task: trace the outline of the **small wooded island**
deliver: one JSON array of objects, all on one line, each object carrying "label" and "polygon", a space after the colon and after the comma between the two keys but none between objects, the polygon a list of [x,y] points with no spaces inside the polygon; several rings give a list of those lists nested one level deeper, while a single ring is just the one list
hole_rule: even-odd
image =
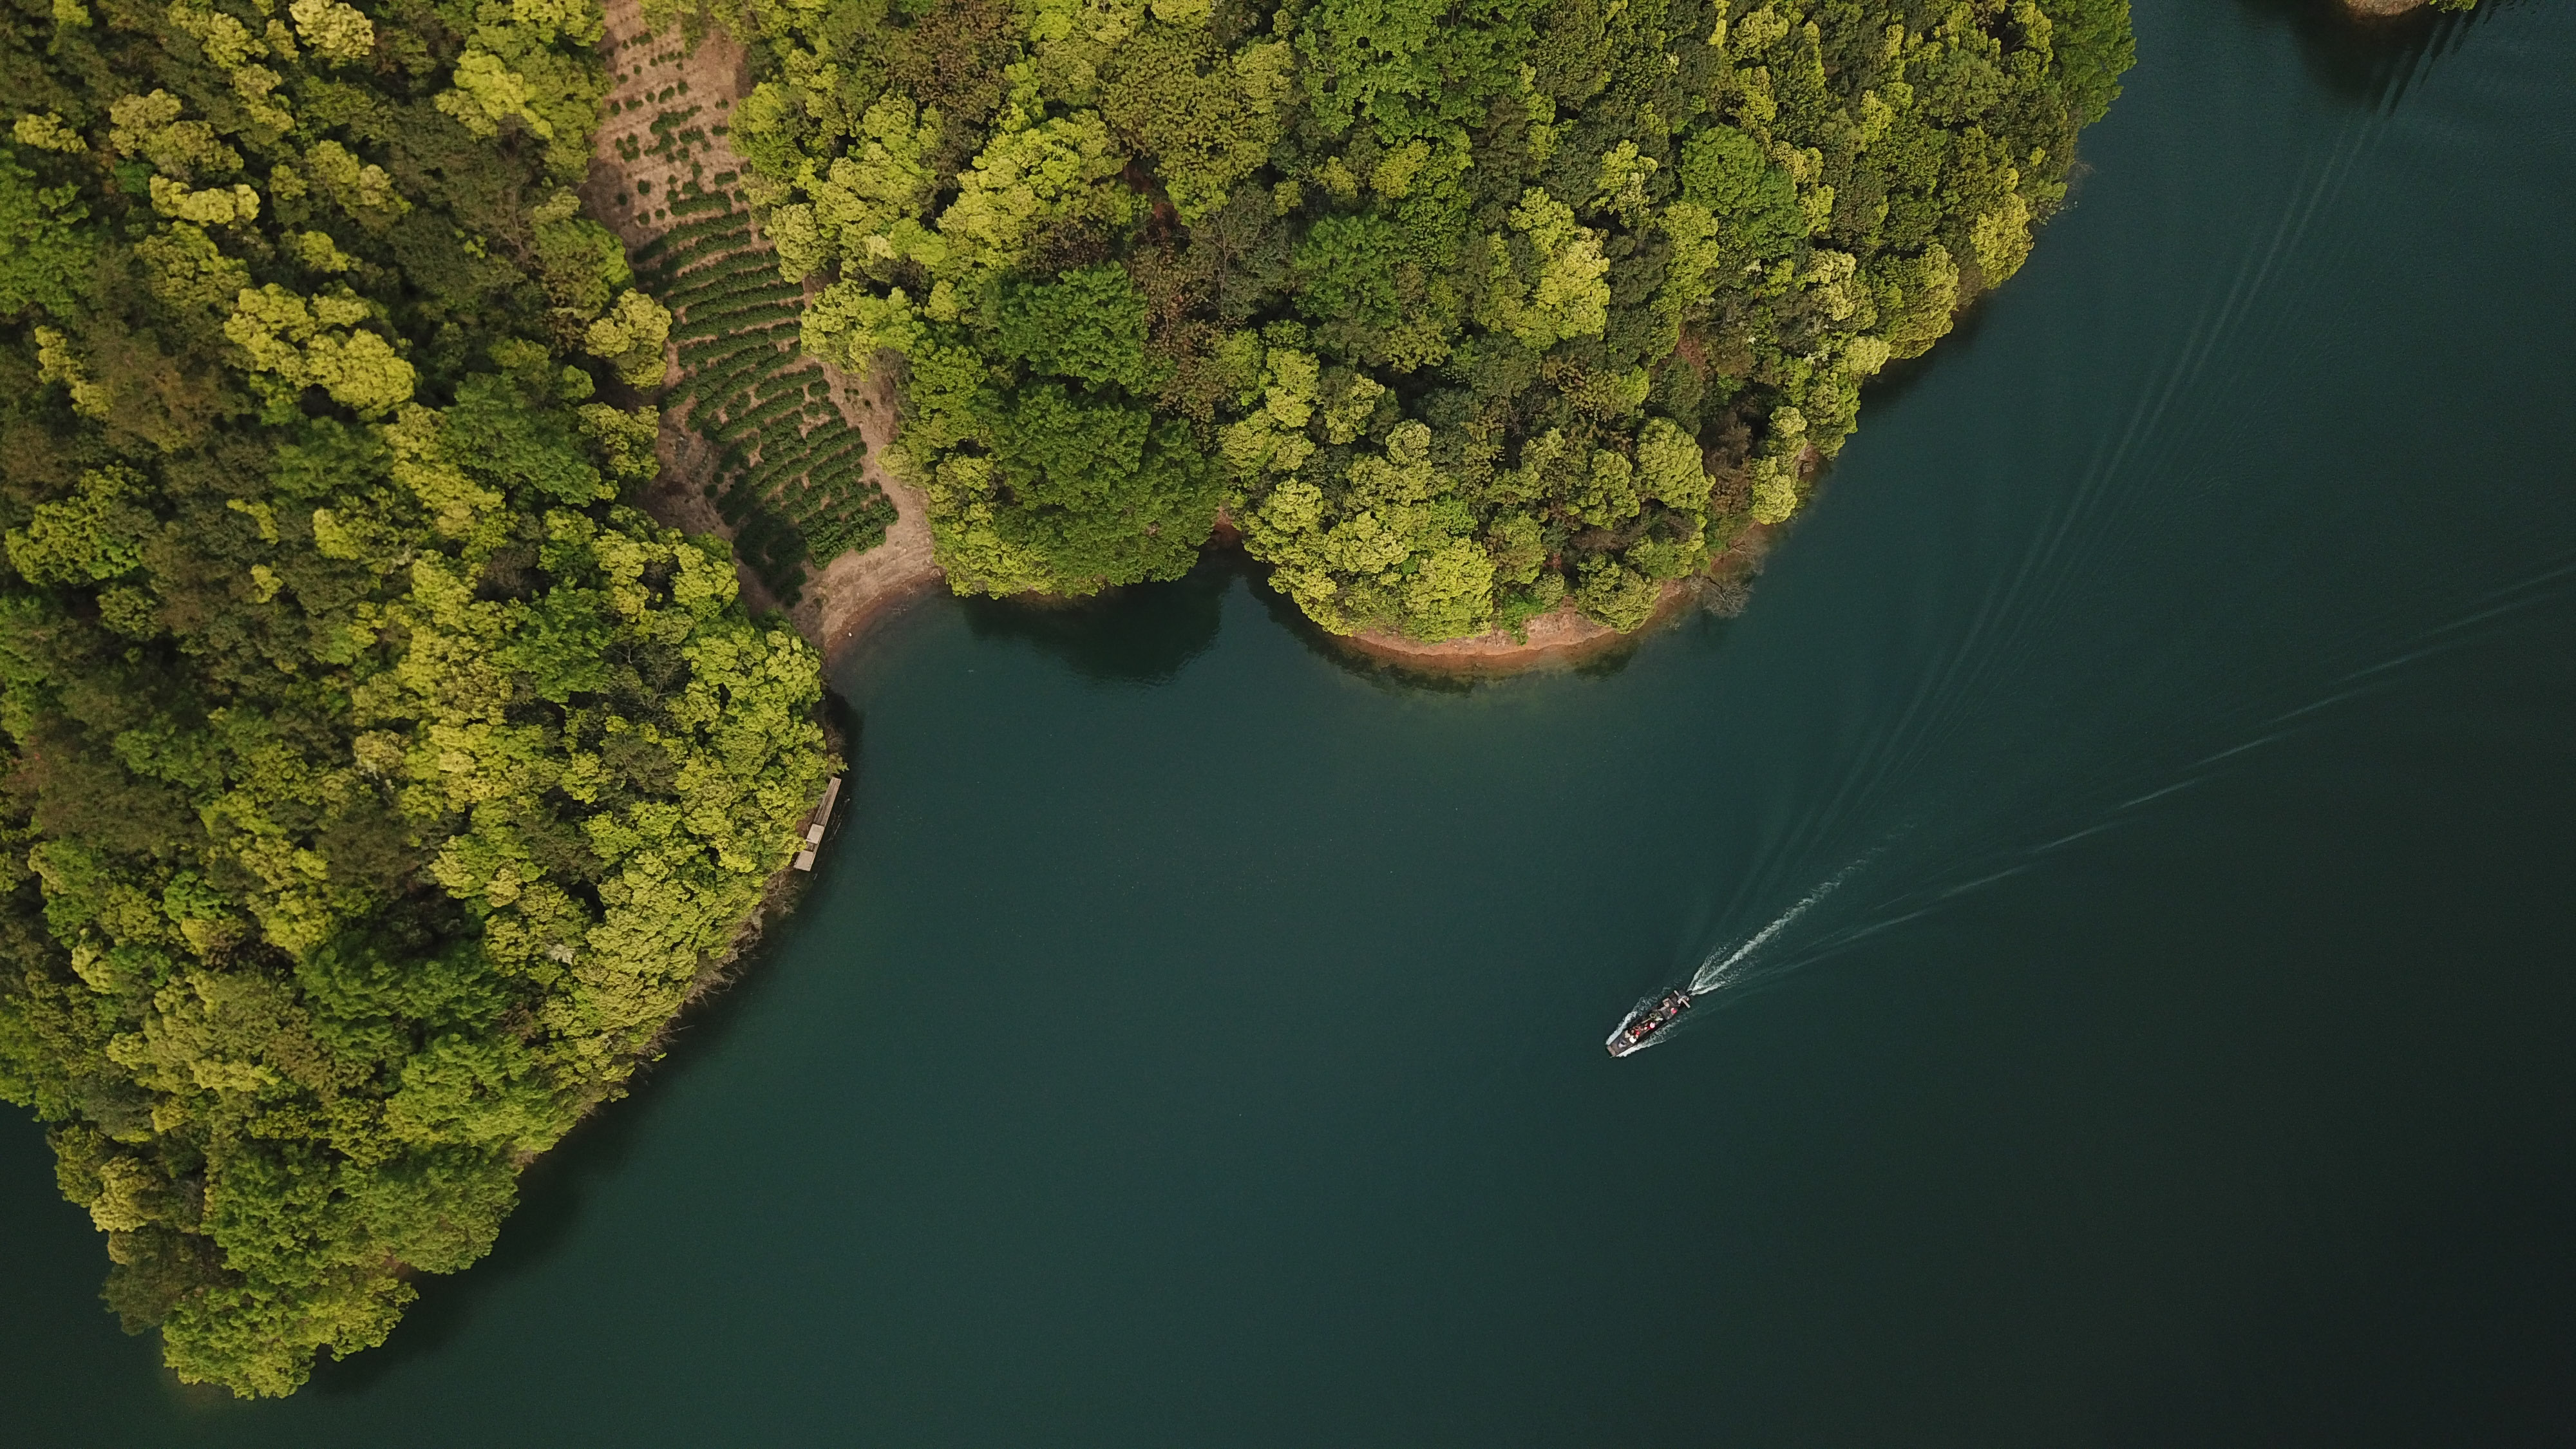
[{"label": "small wooded island", "polygon": [[[0,1093],[50,1122],[62,1189],[108,1236],[107,1302],[186,1379],[271,1395],[391,1332],[419,1274],[458,1271],[489,1250],[524,1165],[622,1087],[755,927],[831,772],[819,668],[835,587],[935,565],[959,592],[1072,596],[1182,574],[1225,521],[1311,619],[1392,645],[1636,628],[1752,528],[1788,519],[1855,424],[1865,379],[1934,345],[1963,307],[2019,269],[2133,56],[2126,0],[842,0],[639,12],[576,0],[12,0],[0,65],[11,109],[0,178],[0,720],[9,789],[0,798]],[[743,58],[690,92],[698,40]]]}]

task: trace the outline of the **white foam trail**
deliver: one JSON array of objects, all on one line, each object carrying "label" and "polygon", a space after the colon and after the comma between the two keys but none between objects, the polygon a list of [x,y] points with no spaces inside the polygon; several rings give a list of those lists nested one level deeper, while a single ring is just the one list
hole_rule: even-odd
[{"label": "white foam trail", "polygon": [[[2562,558],[2470,602],[2464,613],[2414,632],[2392,656],[2346,670],[2326,694],[2260,721],[2253,736],[2178,766],[2181,777],[2108,805],[2090,824],[2038,844],[1995,852],[2015,861],[1957,885],[1921,887],[1881,904],[1899,913],[1841,927],[1755,975],[1736,971],[1893,843],[1887,839],[1841,869],[1749,938],[1709,953],[1685,987],[1695,997],[1756,979],[1767,982],[1850,948],[1860,941],[1931,914],[1948,901],[2033,868],[2038,858],[2119,826],[2131,812],[2209,782],[2216,767],[2292,736],[2315,716],[2390,684],[2389,676],[2411,663],[2463,646],[2478,637],[2478,625],[2563,597],[2560,585],[2576,576],[2576,562]],[[1651,1006],[1659,996],[1642,997],[1628,1019]],[[1639,1047],[1659,1045],[1670,1031],[1656,1033]],[[2088,788],[2116,793],[2118,784],[2107,782]]]},{"label": "white foam trail", "polygon": [[1725,984],[1728,972],[1776,937],[1879,853],[1874,849],[1847,865],[1731,951],[1712,952],[1691,978],[1688,989],[1695,997],[1713,991]]}]

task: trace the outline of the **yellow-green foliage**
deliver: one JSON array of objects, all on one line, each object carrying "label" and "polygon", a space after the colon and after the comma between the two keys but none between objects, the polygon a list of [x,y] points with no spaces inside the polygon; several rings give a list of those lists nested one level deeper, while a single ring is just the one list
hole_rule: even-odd
[{"label": "yellow-green foliage", "polygon": [[618,500],[653,475],[657,414],[597,395],[603,383],[659,380],[670,316],[632,287],[623,250],[558,185],[587,153],[599,18],[587,0],[484,4],[458,29],[427,8],[368,12],[330,0],[103,5],[57,27],[43,0],[5,0],[0,82],[23,106],[1,160],[0,322],[0,769],[14,784],[0,804],[0,1093],[52,1122],[62,1188],[108,1236],[108,1301],[134,1330],[156,1328],[180,1376],[258,1395],[292,1391],[321,1349],[344,1355],[382,1341],[413,1294],[411,1273],[458,1271],[490,1248],[523,1165],[622,1084],[790,857],[826,769],[816,657],[791,631],[744,615],[725,546],[663,530]]},{"label": "yellow-green foliage", "polygon": [[[2023,265],[2034,228],[2061,202],[2078,128],[2103,114],[2131,57],[2126,0],[1312,0],[1027,0],[747,0],[726,10],[773,58],[736,127],[790,271],[828,281],[806,316],[806,345],[861,371],[901,356],[910,407],[896,456],[926,485],[943,560],[960,588],[1079,590],[1179,568],[1220,500],[1286,592],[1325,627],[1439,638],[1515,625],[1563,600],[1624,629],[1749,524],[1783,521],[1854,424],[1863,380],[1945,335],[1959,306]],[[1118,381],[1071,376],[1008,337],[1003,320],[1014,289],[1067,285],[1107,263],[1125,271],[1147,322]],[[1145,450],[1108,449],[1132,483],[1069,494],[1012,439],[1022,392],[1147,410]],[[1192,481],[1203,459],[1222,492]]]},{"label": "yellow-green foliage", "polygon": [[505,126],[523,129],[544,143],[548,172],[567,182],[578,180],[589,166],[588,140],[605,87],[596,59],[586,48],[599,40],[603,28],[596,0],[483,0],[473,8],[474,21],[465,51],[456,59],[450,89],[436,97],[437,107],[478,137],[496,137]]},{"label": "yellow-green foliage", "polygon": [[671,314],[652,298],[639,291],[628,291],[619,297],[614,307],[590,323],[584,335],[584,349],[591,355],[607,360],[628,384],[648,387],[660,384],[668,368],[664,349],[671,329]]},{"label": "yellow-green foliage", "polygon": [[[1003,335],[1005,312],[1050,287],[1085,287],[1092,263],[1128,252],[1139,228],[1154,225],[1156,198],[1134,186],[1131,168],[1150,165],[1164,178],[1170,215],[1196,221],[1224,209],[1278,141],[1290,86],[1291,52],[1276,36],[1216,33],[1208,6],[1179,0],[1041,0],[1023,10],[970,0],[915,11],[756,4],[734,13],[735,24],[759,30],[778,66],[739,110],[735,137],[757,171],[753,191],[791,276],[823,271],[831,281],[806,314],[807,347],[864,374],[891,354],[903,357],[911,416],[893,463],[925,486],[942,563],[960,591],[1075,593],[1184,571],[1213,526],[1219,489],[1205,428],[1169,414],[1176,390],[1197,392],[1199,422],[1230,381],[1147,357],[1144,327],[1093,330],[1085,345],[1124,356],[1106,370],[1065,371],[1062,353],[1013,343]],[[1113,290],[1123,313],[1141,317],[1166,295],[1123,275]]]}]

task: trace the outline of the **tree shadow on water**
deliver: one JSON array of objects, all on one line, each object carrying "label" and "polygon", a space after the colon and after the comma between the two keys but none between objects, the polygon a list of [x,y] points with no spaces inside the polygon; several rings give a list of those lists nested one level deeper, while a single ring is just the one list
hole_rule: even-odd
[{"label": "tree shadow on water", "polygon": [[1023,642],[1062,660],[1083,678],[1105,683],[1152,686],[1166,683],[1213,643],[1222,625],[1224,595],[1245,565],[1229,553],[1218,551],[1205,556],[1185,577],[1173,582],[1116,588],[1090,598],[1061,601],[973,598],[961,601],[970,631],[979,639]]},{"label": "tree shadow on water", "polygon": [[[1970,351],[1984,330],[1997,293],[1992,290],[1979,294],[1954,317],[1951,328],[1925,352],[1910,358],[1892,359],[1863,384],[1859,428],[1865,433],[1874,415],[1884,415],[1922,385],[1944,361]],[[2040,232],[2040,245],[2045,247],[2047,235],[2044,227]]]},{"label": "tree shadow on water", "polygon": [[572,1238],[595,1191],[624,1173],[653,1113],[650,1098],[718,1056],[770,976],[763,966],[781,952],[799,916],[782,910],[774,914],[769,933],[736,967],[733,981],[685,1009],[665,1043],[667,1058],[647,1063],[628,1083],[629,1097],[603,1104],[520,1175],[517,1206],[503,1223],[492,1253],[457,1274],[416,1276],[419,1295],[384,1345],[339,1362],[318,1358],[307,1394],[332,1399],[363,1397],[406,1366],[434,1359],[462,1337],[492,1297],[507,1285],[543,1268]]},{"label": "tree shadow on water", "polygon": [[2239,0],[2246,10],[2270,26],[2287,28],[2296,38],[2309,75],[2319,88],[2344,105],[2375,110],[2398,104],[2429,53],[2437,61],[2458,49],[2471,30],[2517,0],[2484,0],[2476,9],[2466,13],[2421,7],[2396,16],[2363,16],[2350,13],[2340,0]]},{"label": "tree shadow on water", "polygon": [[1385,688],[1462,694],[1472,691],[1479,681],[1472,676],[1411,669],[1365,653],[1313,622],[1287,595],[1270,586],[1266,578],[1247,566],[1252,594],[1274,625],[1296,638],[1310,653],[1355,677]]}]

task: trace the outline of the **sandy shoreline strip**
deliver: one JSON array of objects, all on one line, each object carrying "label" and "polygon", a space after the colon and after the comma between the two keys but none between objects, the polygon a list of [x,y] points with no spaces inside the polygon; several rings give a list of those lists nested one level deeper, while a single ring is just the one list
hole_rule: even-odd
[{"label": "sandy shoreline strip", "polygon": [[1377,631],[1334,637],[1348,649],[1384,661],[1432,671],[1468,673],[1505,672],[1544,665],[1574,663],[1630,644],[1669,621],[1687,595],[1686,585],[1678,582],[1665,584],[1647,621],[1636,630],[1624,634],[1579,614],[1569,602],[1528,621],[1519,639],[1498,629],[1481,635],[1429,643]]},{"label": "sandy shoreline strip", "polygon": [[1484,674],[1580,663],[1634,644],[1677,619],[1706,580],[1743,581],[1757,572],[1775,537],[1774,528],[1753,524],[1697,578],[1666,583],[1648,620],[1633,631],[1623,633],[1578,614],[1570,602],[1529,621],[1520,639],[1498,630],[1482,635],[1430,643],[1375,631],[1335,637],[1345,647],[1383,662],[1439,673]]}]

